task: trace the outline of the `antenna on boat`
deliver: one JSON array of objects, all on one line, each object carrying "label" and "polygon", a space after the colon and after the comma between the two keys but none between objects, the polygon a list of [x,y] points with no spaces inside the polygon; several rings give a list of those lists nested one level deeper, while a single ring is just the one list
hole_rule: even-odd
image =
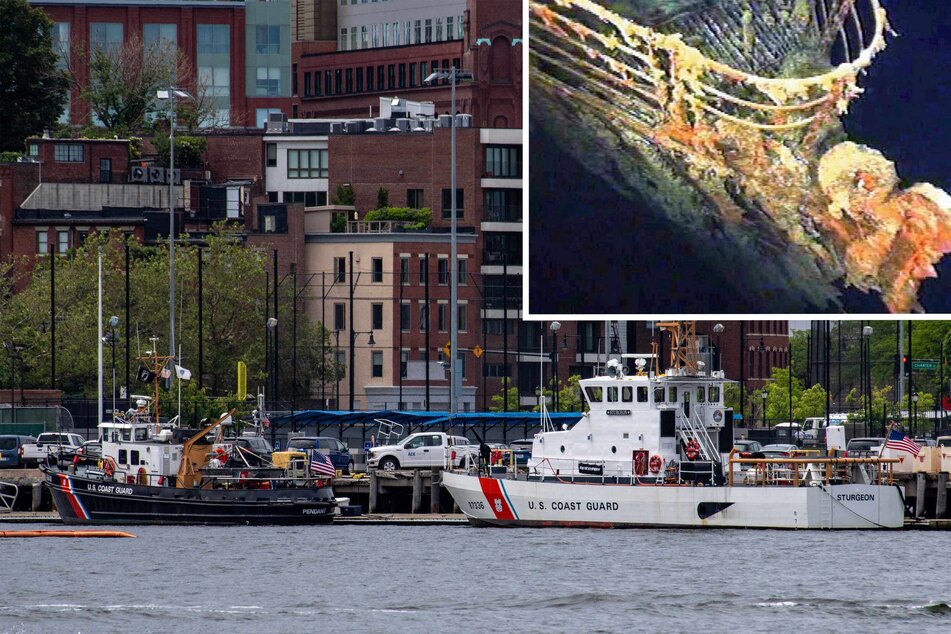
[{"label": "antenna on boat", "polygon": [[663,331],[669,331],[671,335],[670,367],[681,369],[684,374],[692,376],[697,374],[699,367],[699,358],[694,321],[658,322],[658,327]]}]

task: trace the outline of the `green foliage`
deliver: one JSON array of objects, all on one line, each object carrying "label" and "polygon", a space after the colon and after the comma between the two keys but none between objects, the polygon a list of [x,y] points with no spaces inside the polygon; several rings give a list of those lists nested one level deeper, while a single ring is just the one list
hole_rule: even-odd
[{"label": "green foliage", "polygon": [[53,21],[41,10],[30,6],[26,0],[0,0],[0,102],[0,150],[20,150],[26,138],[41,133],[43,129],[52,127],[63,110],[66,102],[68,82],[66,73],[57,67],[57,55],[53,48],[52,31]]},{"label": "green foliage", "polygon": [[0,153],[0,162],[15,162],[22,157],[22,153],[14,151],[4,151]]},{"label": "green foliage", "polygon": [[511,387],[506,387],[510,382],[508,378],[503,378],[501,391],[497,394],[492,395],[489,412],[516,411],[520,411],[518,387]]},{"label": "green foliage", "polygon": [[[198,390],[198,302],[197,247],[184,242],[176,246],[177,322],[176,342],[181,345],[181,364],[192,371],[192,385],[183,385],[183,412],[201,411],[208,415],[219,416],[236,387],[236,363],[241,359],[248,365],[248,389],[251,394],[265,383],[263,326],[266,252],[246,248],[222,224],[214,227],[203,250],[203,392]],[[120,385],[125,377],[125,289],[123,237],[117,234],[93,234],[68,257],[56,258],[56,377],[58,386],[68,394],[95,395],[97,378],[97,256],[101,248],[103,256],[103,314],[120,316],[116,345],[117,373]],[[2,291],[13,286],[11,264],[0,265],[0,341],[14,341],[23,346],[23,384],[26,389],[48,385],[50,370],[49,334],[41,332],[42,321],[49,321],[49,258],[39,258],[33,278],[24,291],[11,296]],[[130,238],[130,372],[134,377],[137,357],[156,346],[162,351],[168,348],[168,249],[145,246]],[[308,319],[299,302],[297,321],[297,393],[302,401],[321,380],[331,381],[338,375],[327,330]],[[292,328],[293,302],[289,279],[279,297],[281,320],[279,356],[281,399],[291,399],[294,353]],[[9,381],[9,364],[0,364],[0,386]],[[111,393],[111,373],[106,372],[106,392]],[[142,389],[141,384],[133,383],[132,392]],[[177,391],[165,406],[177,401]]]},{"label": "green foliage", "polygon": [[365,215],[364,220],[369,221],[397,221],[405,223],[402,228],[410,230],[424,230],[430,226],[432,221],[432,213],[429,208],[415,209],[404,207],[386,207],[370,211]]},{"label": "green foliage", "polygon": [[355,192],[351,185],[347,184],[348,185],[338,185],[332,198],[332,204],[344,206],[355,206]]},{"label": "green foliage", "polygon": [[338,213],[334,213],[331,219],[330,227],[332,233],[342,233],[346,232],[347,224],[347,219],[346,214]]},{"label": "green foliage", "polygon": [[389,199],[388,190],[381,186],[378,191],[377,198],[377,209],[389,207]]},{"label": "green foliage", "polygon": [[825,415],[826,411],[826,391],[819,385],[814,385],[808,389],[804,390],[800,397],[798,405],[794,405],[794,412],[797,420]]},{"label": "green foliage", "polygon": [[[175,168],[199,168],[203,166],[204,160],[204,154],[207,148],[207,141],[204,137],[182,136],[175,136]],[[158,161],[161,166],[168,167],[169,163],[169,136],[157,135],[152,141],[158,155]]]}]

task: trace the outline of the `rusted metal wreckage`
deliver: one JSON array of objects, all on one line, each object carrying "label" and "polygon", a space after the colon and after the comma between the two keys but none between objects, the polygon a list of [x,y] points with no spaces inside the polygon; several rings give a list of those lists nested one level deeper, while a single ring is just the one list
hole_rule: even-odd
[{"label": "rusted metal wreckage", "polygon": [[581,124],[605,146],[629,156],[617,160],[627,185],[647,192],[696,243],[706,241],[724,256],[744,250],[769,259],[759,275],[784,274],[784,284],[811,306],[840,307],[838,282],[881,294],[882,302],[893,312],[921,311],[917,296],[923,279],[936,276],[934,264],[951,249],[951,196],[925,182],[901,189],[895,165],[878,151],[847,140],[840,118],[862,90],[857,79],[885,47],[889,24],[879,0],[659,0],[651,2],[572,0],[530,0],[531,45],[530,52],[533,101]]}]

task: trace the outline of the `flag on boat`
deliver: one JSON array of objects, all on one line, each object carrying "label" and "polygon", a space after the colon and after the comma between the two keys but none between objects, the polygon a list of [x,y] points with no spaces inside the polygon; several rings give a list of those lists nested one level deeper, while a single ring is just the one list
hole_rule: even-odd
[{"label": "flag on boat", "polygon": [[313,451],[311,454],[311,458],[310,471],[315,474],[319,475],[334,476],[336,475],[336,470],[327,456],[317,451]]},{"label": "flag on boat", "polygon": [[181,380],[190,380],[192,375],[191,371],[179,365],[175,365],[176,375]]},{"label": "flag on boat", "polygon": [[893,429],[890,433],[885,445],[888,448],[911,453],[914,456],[918,456],[922,447],[910,439],[903,433]]},{"label": "flag on boat", "polygon": [[153,382],[155,378],[155,374],[143,365],[140,365],[136,373],[136,377],[140,382],[148,384]]},{"label": "flag on boat", "polygon": [[167,368],[163,368],[161,371],[161,377],[164,379],[169,379],[171,375],[171,371]]}]

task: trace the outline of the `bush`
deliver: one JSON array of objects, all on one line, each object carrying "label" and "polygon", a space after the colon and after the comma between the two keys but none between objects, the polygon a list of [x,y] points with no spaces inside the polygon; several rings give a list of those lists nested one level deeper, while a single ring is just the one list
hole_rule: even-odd
[{"label": "bush", "polygon": [[19,161],[18,160],[23,155],[19,152],[13,151],[5,151],[0,154],[0,163],[13,162]]},{"label": "bush", "polygon": [[355,192],[351,185],[338,185],[332,198],[332,205],[351,206],[355,205]]},{"label": "bush", "polygon": [[332,216],[330,227],[332,233],[345,233],[346,231],[347,219],[346,214],[336,213]]},{"label": "bush", "polygon": [[379,187],[378,193],[377,208],[384,208],[389,207],[388,190],[383,187]]},{"label": "bush", "polygon": [[385,207],[368,212],[363,220],[370,221],[397,221],[406,223],[405,229],[416,230],[423,230],[429,227],[432,221],[432,213],[429,208],[417,209],[402,207]]},{"label": "bush", "polygon": [[[207,148],[207,141],[204,137],[181,136],[175,136],[175,167],[180,168],[199,168],[203,166],[203,156]],[[164,167],[168,167],[169,159],[169,140],[167,136],[155,136],[152,141],[159,158],[159,164]]]}]

